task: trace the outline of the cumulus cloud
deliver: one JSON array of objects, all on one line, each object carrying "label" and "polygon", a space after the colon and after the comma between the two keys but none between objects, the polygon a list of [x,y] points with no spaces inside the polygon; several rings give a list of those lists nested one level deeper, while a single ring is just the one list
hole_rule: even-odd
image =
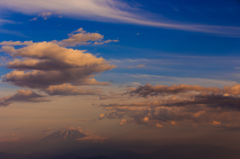
[{"label": "cumulus cloud", "polygon": [[81,50],[76,50],[68,48],[62,47],[54,43],[50,42],[40,42],[18,49],[16,49],[11,46],[3,46],[2,50],[9,53],[15,59],[7,64],[7,68],[14,69],[14,71],[2,76],[4,82],[8,82],[17,86],[35,88],[46,88],[52,85],[60,85],[65,83],[69,83],[75,85],[109,85],[105,82],[99,82],[94,79],[95,74],[103,72],[115,68],[115,66],[110,64],[102,58],[98,58],[91,54]]},{"label": "cumulus cloud", "polygon": [[[161,20],[163,19],[155,20],[150,20],[149,17],[146,17],[146,12],[149,16],[150,13],[132,5],[130,5],[121,1],[109,0],[70,0],[66,1],[46,0],[31,0],[33,1],[25,0],[0,0],[0,6],[3,10],[8,9],[12,10],[26,14],[34,15],[42,13],[55,12],[61,12],[61,14],[71,17],[85,19],[89,19],[97,21],[112,22],[114,21],[119,22],[150,26],[155,27],[182,30],[208,33],[232,37],[240,37],[240,27],[220,26],[207,25],[195,24],[184,24],[183,22],[179,22],[168,20]],[[158,17],[162,17],[161,15]]]},{"label": "cumulus cloud", "polygon": [[15,51],[15,48],[12,46],[2,46],[0,51],[8,53],[10,53]]},{"label": "cumulus cloud", "polygon": [[[110,70],[116,67],[101,57],[97,57],[83,50],[79,50],[65,47],[70,46],[74,46],[96,41],[101,42],[103,38],[103,35],[96,33],[89,33],[80,28],[77,30],[70,34],[69,35],[69,39],[65,39],[61,41],[41,42],[37,42],[27,41],[23,42],[17,41],[4,41],[0,43],[2,52],[9,54],[12,58],[5,61],[6,68],[13,69],[11,72],[2,76],[3,81],[17,86],[38,89],[45,92],[49,95],[59,95],[63,96],[72,95],[101,95],[101,90],[96,88],[91,88],[87,86],[100,85],[108,85],[111,83],[105,82],[98,82],[94,77],[100,73]],[[23,46],[17,49],[13,46]],[[9,102],[4,100],[2,104],[6,103]]]},{"label": "cumulus cloud", "polygon": [[2,98],[0,98],[0,106],[7,106],[14,102],[47,102],[50,101],[42,97],[46,97],[41,95],[40,95],[30,90],[18,90],[17,93],[11,96],[7,96]]},{"label": "cumulus cloud", "polygon": [[181,124],[195,125],[193,126],[204,124],[223,129],[230,129],[233,124],[240,128],[240,124],[235,124],[240,121],[239,114],[240,116],[240,85],[237,84],[231,87],[227,86],[221,89],[213,87],[206,87],[186,85],[180,85],[166,86],[158,85],[154,86],[147,84],[148,85],[132,88],[124,95],[128,94],[131,97],[137,97],[134,99],[140,100],[145,99],[143,101],[128,103],[103,104],[99,105],[104,108],[109,112],[101,115],[105,118],[114,119],[121,119],[120,125],[124,125],[133,122],[142,125],[157,127],[173,126]]}]

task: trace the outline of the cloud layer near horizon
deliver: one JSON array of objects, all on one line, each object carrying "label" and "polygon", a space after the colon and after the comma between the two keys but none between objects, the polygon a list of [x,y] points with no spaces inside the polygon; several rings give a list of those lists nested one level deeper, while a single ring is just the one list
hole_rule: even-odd
[{"label": "cloud layer near horizon", "polygon": [[58,13],[59,12],[63,15],[74,18],[79,18],[97,21],[112,22],[121,22],[149,26],[163,28],[181,30],[189,31],[202,32],[214,34],[231,37],[240,37],[240,27],[216,26],[211,25],[191,24],[185,24],[182,22],[174,22],[170,20],[167,22],[162,20],[154,21],[143,15],[145,13],[151,14],[146,11],[130,5],[119,0],[80,0],[82,1],[74,0],[65,1],[47,0],[40,0],[42,1],[34,0],[21,0],[21,2],[17,0],[2,0],[0,3],[0,7],[3,9],[8,9],[12,10],[26,14],[33,15],[37,15],[41,13],[48,13],[54,12]]},{"label": "cloud layer near horizon", "polygon": [[240,127],[238,123],[240,120],[239,116],[240,112],[240,85],[238,84],[231,87],[225,87],[222,89],[214,87],[206,87],[186,85],[180,85],[166,86],[158,85],[154,86],[147,84],[148,85],[131,88],[125,95],[132,97],[138,98],[137,102],[127,103],[100,104],[100,106],[105,108],[109,112],[106,114],[100,114],[100,120],[106,117],[110,119],[122,119],[120,125],[128,124],[133,122],[142,125],[161,127],[172,125],[189,125],[193,126],[205,124],[214,126],[223,129],[227,129]]}]

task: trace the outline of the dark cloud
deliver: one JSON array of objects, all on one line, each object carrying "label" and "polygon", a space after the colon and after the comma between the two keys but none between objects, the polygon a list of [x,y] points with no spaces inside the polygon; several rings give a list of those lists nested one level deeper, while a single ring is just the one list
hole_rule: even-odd
[{"label": "dark cloud", "polygon": [[30,90],[18,90],[17,93],[11,96],[5,96],[7,97],[0,98],[0,106],[7,106],[14,102],[46,102],[50,101],[44,98],[45,96],[40,95]]},{"label": "dark cloud", "polygon": [[147,85],[136,87],[138,88],[130,88],[130,90],[126,93],[134,96],[138,96],[143,97],[152,96],[171,95],[179,94],[181,93],[185,93],[193,91],[198,92],[205,92],[217,94],[218,93],[223,94],[225,93],[235,95],[239,95],[240,93],[240,84],[236,84],[236,85],[230,87],[226,86],[222,89],[215,87],[204,87],[196,85],[184,85],[186,84],[167,86],[161,85],[157,85],[153,86],[150,84],[145,84]]}]

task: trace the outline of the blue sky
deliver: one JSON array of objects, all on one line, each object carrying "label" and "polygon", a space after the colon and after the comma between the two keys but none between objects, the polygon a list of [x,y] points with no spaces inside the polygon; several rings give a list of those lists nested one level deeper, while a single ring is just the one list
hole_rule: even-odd
[{"label": "blue sky", "polygon": [[[193,61],[201,61],[193,69],[201,72],[196,74],[194,71],[189,73],[177,73],[174,71],[166,73],[161,71],[155,71],[151,70],[151,74],[157,75],[180,76],[197,77],[203,77],[210,72],[221,68],[221,73],[235,72],[235,67],[238,67],[238,64],[229,65],[230,62],[224,65],[220,62],[211,66],[211,60],[206,61],[201,58],[197,58],[197,56],[211,57],[216,56],[220,57],[230,56],[236,59],[240,48],[238,37],[232,37],[232,35],[226,35],[192,31],[167,28],[161,28],[136,24],[121,23],[95,19],[91,20],[75,16],[63,15],[62,18],[57,17],[62,13],[51,16],[46,20],[40,18],[36,21],[28,21],[38,14],[23,14],[10,9],[2,9],[2,18],[12,22],[12,23],[1,25],[1,41],[6,41],[10,40],[17,41],[23,41],[32,40],[36,42],[56,40],[67,38],[67,34],[81,27],[90,32],[97,32],[104,35],[105,39],[117,39],[121,42],[115,43],[110,43],[103,46],[79,46],[78,49],[85,49],[94,54],[98,54],[108,60],[117,59],[123,60],[126,59],[160,59],[175,60],[174,56],[196,56]],[[238,18],[240,5],[238,1],[218,1],[218,4],[214,1],[209,1],[205,2],[201,1],[175,1],[153,1],[149,2],[143,1],[126,1],[124,2],[138,9],[140,14],[156,21],[164,21],[172,23],[213,26],[230,27],[238,28],[239,24]],[[178,69],[179,67],[186,70],[190,70],[189,65],[193,59],[185,58],[181,57],[181,61],[185,63],[185,66],[173,65],[167,67]],[[148,70],[137,70],[137,73],[146,73]],[[207,68],[198,65],[209,63]],[[127,72],[130,70],[123,70],[122,73]],[[112,71],[120,71],[117,69]]]}]

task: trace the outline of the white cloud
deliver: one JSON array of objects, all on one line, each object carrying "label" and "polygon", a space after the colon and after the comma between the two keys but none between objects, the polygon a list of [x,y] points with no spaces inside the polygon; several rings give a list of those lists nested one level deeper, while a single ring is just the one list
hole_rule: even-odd
[{"label": "white cloud", "polygon": [[12,10],[26,14],[32,15],[41,13],[46,12],[60,12],[64,15],[69,17],[89,19],[97,21],[120,22],[144,25],[163,28],[182,30],[208,33],[215,34],[232,37],[240,37],[240,27],[216,26],[206,25],[190,24],[186,24],[178,22],[172,22],[169,20],[165,22],[161,20],[157,21],[149,20],[144,14],[147,12],[135,7],[133,7],[123,2],[114,0],[70,0],[66,1],[62,0],[20,0],[0,0],[0,8],[4,9],[8,9]]}]

